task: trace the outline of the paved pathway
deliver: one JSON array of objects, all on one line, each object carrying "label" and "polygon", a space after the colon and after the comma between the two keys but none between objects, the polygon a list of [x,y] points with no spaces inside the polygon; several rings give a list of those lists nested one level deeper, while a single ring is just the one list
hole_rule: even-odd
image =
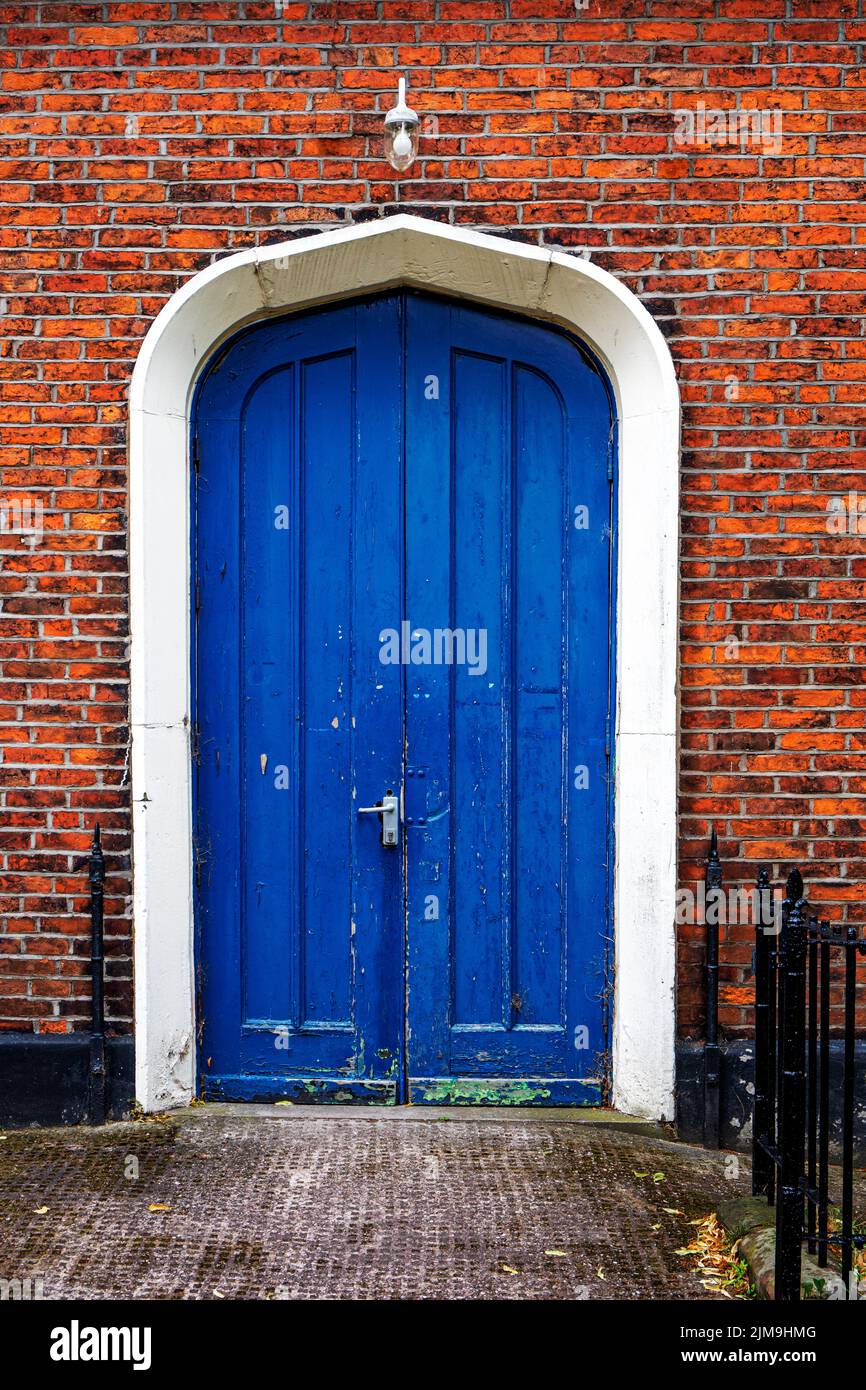
[{"label": "paved pathway", "polygon": [[748,1163],[741,1156],[733,1175],[731,1157],[673,1143],[662,1132],[598,1112],[569,1112],[206,1106],[157,1122],[115,1124],[100,1130],[6,1131],[0,1140],[0,1279],[42,1276],[44,1296],[87,1298],[573,1299],[577,1298],[680,1299],[707,1297],[690,1261],[673,1253],[693,1238],[689,1220],[709,1213],[718,1201],[749,1189]]}]

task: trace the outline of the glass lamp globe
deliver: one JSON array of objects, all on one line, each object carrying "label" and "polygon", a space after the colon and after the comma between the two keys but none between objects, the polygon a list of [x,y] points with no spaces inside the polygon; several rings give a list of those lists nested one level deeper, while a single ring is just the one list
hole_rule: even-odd
[{"label": "glass lamp globe", "polygon": [[401,172],[408,168],[414,161],[418,148],[420,122],[417,113],[406,105],[406,82],[404,78],[399,78],[398,102],[385,116],[384,155],[394,169]]}]

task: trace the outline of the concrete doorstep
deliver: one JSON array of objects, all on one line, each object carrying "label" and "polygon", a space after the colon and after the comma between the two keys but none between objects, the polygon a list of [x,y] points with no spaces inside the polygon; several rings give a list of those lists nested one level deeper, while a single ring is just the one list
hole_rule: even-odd
[{"label": "concrete doorstep", "polygon": [[[775,1296],[775,1209],[762,1197],[740,1197],[721,1204],[717,1210],[718,1218],[729,1236],[737,1242],[737,1251],[747,1264],[759,1299],[773,1300]],[[804,1248],[801,1265],[801,1296],[803,1300],[846,1300],[845,1285],[839,1273],[830,1268],[823,1269]],[[859,1297],[863,1297],[864,1291],[861,1285]]]}]

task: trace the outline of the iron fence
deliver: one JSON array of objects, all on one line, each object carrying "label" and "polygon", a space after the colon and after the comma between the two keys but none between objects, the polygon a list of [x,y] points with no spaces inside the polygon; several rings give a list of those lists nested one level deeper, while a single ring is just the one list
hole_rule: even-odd
[{"label": "iron fence", "polygon": [[722,872],[715,829],[713,828],[705,872],[705,948],[706,994],[705,1040],[703,1050],[703,1140],[705,1147],[719,1149],[721,1140],[721,1054],[718,1031],[719,941],[720,903],[722,884]]},{"label": "iron fence", "polygon": [[[756,887],[755,942],[755,1086],[753,1132],[753,1193],[765,1196],[776,1211],[775,1298],[779,1301],[799,1301],[803,1242],[822,1269],[830,1266],[831,1251],[836,1253],[845,1296],[857,1298],[857,1276],[853,1272],[854,1251],[866,1245],[866,1235],[855,1233],[853,1199],[854,1155],[854,1107],[857,962],[866,947],[856,928],[833,925],[811,913],[800,873],[796,868],[788,876],[780,915],[775,912],[768,873],[761,869]],[[841,1168],[837,1202],[830,1194],[831,1097],[830,1090],[830,1046],[832,1033],[840,1034],[842,1057],[841,1118]],[[840,1213],[831,1226],[831,1212]]]},{"label": "iron fence", "polygon": [[87,868],[89,881],[91,936],[91,987],[92,991],[88,1099],[88,1122],[92,1125],[105,1124],[107,1089],[104,987],[104,894],[105,864],[101,845],[100,826],[96,824],[89,854],[79,862],[78,868]]},{"label": "iron fence", "polygon": [[[802,1250],[804,1243],[820,1269],[837,1268],[847,1297],[858,1297],[854,1253],[866,1247],[866,1234],[855,1231],[854,1196],[857,965],[866,948],[857,928],[833,924],[811,912],[799,869],[788,874],[784,899],[777,904],[767,869],[760,867],[754,887],[740,890],[737,921],[742,921],[742,898],[746,897],[755,934],[754,965],[755,1000],[754,1011],[755,1068],[752,1137],[754,1195],[765,1195],[776,1217],[775,1296],[778,1301],[798,1301],[801,1294]],[[706,1021],[703,1054],[704,1145],[720,1147],[720,1085],[722,1050],[719,1039],[719,931],[727,913],[716,833],[713,829],[705,870],[705,975]],[[831,1141],[838,1132],[840,1168],[835,1196],[831,1191]],[[831,1077],[831,1039],[842,1070]]]}]

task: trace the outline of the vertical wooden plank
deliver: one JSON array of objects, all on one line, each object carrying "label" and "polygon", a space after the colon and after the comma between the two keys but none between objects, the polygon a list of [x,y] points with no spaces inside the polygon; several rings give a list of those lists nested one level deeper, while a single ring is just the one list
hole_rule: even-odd
[{"label": "vertical wooden plank", "polygon": [[[409,664],[404,667],[406,696],[407,1013],[407,1045],[409,1075],[433,1077],[449,1075],[450,1029],[453,1004],[451,965],[453,872],[451,854],[453,782],[449,672],[445,666]],[[406,367],[405,390],[406,430],[406,554],[405,615],[412,628],[433,630],[451,610],[452,579],[451,354],[448,307],[410,296],[406,300]]]},{"label": "vertical wooden plank", "polygon": [[296,487],[295,366],[291,364],[263,378],[245,400],[240,425],[241,622],[240,641],[244,656],[239,663],[241,736],[242,744],[240,870],[243,989],[242,1014],[243,1022],[298,1023],[297,999],[292,989],[292,965],[298,949],[298,918],[295,891],[299,879],[296,687],[292,614],[296,611],[296,554],[300,529],[294,503]]},{"label": "vertical wooden plank", "polygon": [[301,937],[300,1008],[304,1024],[351,1021],[351,826],[352,822],[351,741],[351,523],[356,502],[353,457],[356,439],[354,353],[342,352],[305,361],[301,368],[301,584],[300,599],[301,761],[300,832],[303,849]]},{"label": "vertical wooden plank", "polygon": [[387,791],[401,791],[404,729],[402,667],[382,663],[382,632],[399,624],[403,591],[403,331],[399,296],[389,296],[354,308],[357,356],[357,498],[352,535],[352,814],[351,819],[353,879],[352,930],[357,1075],[388,1080],[390,1099],[397,1096],[404,1041],[404,924],[403,829],[399,849],[382,848],[378,816],[357,816],[357,807],[375,805]]},{"label": "vertical wooden plank", "polygon": [[[612,879],[608,857],[613,855],[614,697],[611,651],[615,626],[616,518],[613,503],[612,403],[603,381],[573,350],[567,366],[556,360],[552,346],[548,359],[541,359],[560,391],[566,414],[566,482],[563,514],[567,577],[565,632],[567,710],[566,715],[565,798],[567,874],[565,995],[566,1039],[570,1055],[568,1072],[583,1077],[598,1077],[608,1042],[603,1030],[602,991],[613,986],[605,974],[607,937],[611,944],[615,929],[610,898]],[[620,845],[615,852],[628,854],[628,845]]]},{"label": "vertical wooden plank", "polygon": [[502,358],[454,352],[452,363],[451,538],[453,589],[448,612],[440,615],[439,624],[452,630],[486,634],[473,648],[474,664],[453,665],[441,678],[450,684],[454,814],[451,819],[453,878],[451,933],[454,1025],[507,1024],[510,1018],[509,904],[511,883],[507,849],[507,763],[502,754],[502,700],[510,681],[509,650],[505,643],[507,586],[504,568],[508,551],[509,480],[505,462],[508,447],[506,366]]},{"label": "vertical wooden plank", "polygon": [[566,909],[566,786],[564,709],[566,689],[565,649],[566,577],[564,564],[565,450],[563,405],[549,378],[518,363],[513,369],[512,469],[513,473],[512,604],[511,658],[513,665],[510,719],[513,743],[509,787],[509,819],[514,891],[511,922],[512,954],[509,1023],[563,1025]]},{"label": "vertical wooden plank", "polygon": [[241,910],[239,852],[241,836],[242,776],[240,746],[238,646],[235,631],[224,619],[225,612],[238,613],[240,603],[239,442],[241,399],[227,393],[216,374],[205,381],[199,397],[195,426],[199,466],[192,479],[196,544],[193,559],[195,626],[192,681],[197,753],[193,767],[194,805],[197,957],[197,1003],[202,1041],[198,1067],[203,1079],[237,1059],[241,1010]]}]

